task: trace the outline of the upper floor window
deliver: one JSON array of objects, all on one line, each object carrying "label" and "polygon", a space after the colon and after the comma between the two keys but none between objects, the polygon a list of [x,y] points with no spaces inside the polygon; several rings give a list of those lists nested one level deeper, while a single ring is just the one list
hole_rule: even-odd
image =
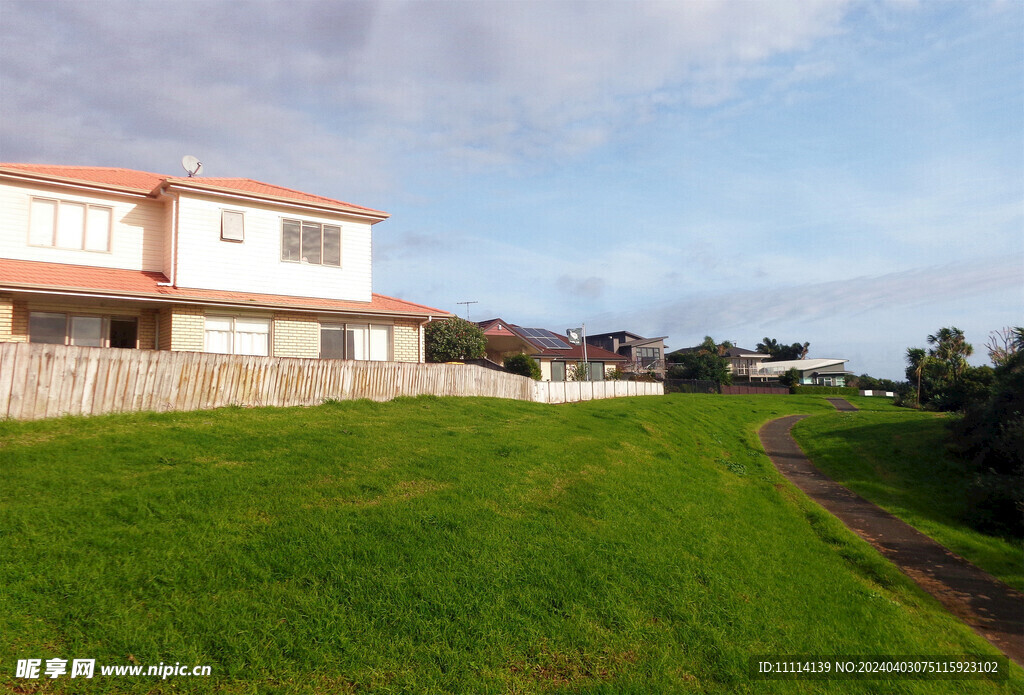
[{"label": "upper floor window", "polygon": [[30,214],[29,245],[44,246],[66,249],[109,252],[112,215],[112,207],[43,198],[31,198]]},{"label": "upper floor window", "polygon": [[298,220],[284,219],[282,223],[282,260],[286,261],[335,266],[341,267],[341,226],[307,222]]},{"label": "upper floor window", "polygon": [[222,210],[221,229],[221,240],[242,242],[244,239],[244,212],[228,210]]}]

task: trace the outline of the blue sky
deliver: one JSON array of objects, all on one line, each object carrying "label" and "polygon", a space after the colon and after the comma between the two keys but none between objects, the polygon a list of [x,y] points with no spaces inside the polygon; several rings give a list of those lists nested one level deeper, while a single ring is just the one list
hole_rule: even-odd
[{"label": "blue sky", "polygon": [[0,160],[129,167],[175,175],[183,154],[199,155],[207,175],[249,177],[387,210],[393,218],[375,227],[375,291],[463,313],[468,300],[474,320],[495,317],[558,331],[585,322],[591,332],[622,329],[667,337],[671,348],[696,344],[707,334],[753,348],[762,337],[811,343],[810,357],[848,357],[850,370],[901,377],[904,351],[944,325],[964,329],[982,364],[988,331],[1024,323],[1024,10],[1022,2],[301,2],[0,2]]}]

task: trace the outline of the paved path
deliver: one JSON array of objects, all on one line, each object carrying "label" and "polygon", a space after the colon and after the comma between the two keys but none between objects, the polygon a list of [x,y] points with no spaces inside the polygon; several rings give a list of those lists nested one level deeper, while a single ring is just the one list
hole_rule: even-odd
[{"label": "paved path", "polygon": [[777,469],[796,486],[878,550],[925,590],[933,595],[950,611],[1019,665],[1024,666],[1024,596],[950,551],[904,522],[833,481],[815,468],[790,436],[791,426],[807,415],[794,415],[773,420],[760,429],[759,434],[762,444]]},{"label": "paved path", "polygon": [[826,398],[837,410],[850,412],[851,411],[857,411],[858,408],[843,398]]}]

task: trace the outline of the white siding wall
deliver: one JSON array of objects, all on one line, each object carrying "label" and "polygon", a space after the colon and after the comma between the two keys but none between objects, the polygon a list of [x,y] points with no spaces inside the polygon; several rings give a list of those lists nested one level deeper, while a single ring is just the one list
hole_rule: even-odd
[{"label": "white siding wall", "polygon": [[[138,270],[163,271],[163,250],[164,216],[162,203],[154,200],[96,193],[90,194],[41,185],[37,186],[3,181],[0,185],[0,257],[24,260]],[[100,252],[63,249],[41,246],[29,246],[28,237],[30,200],[34,196],[78,203],[89,203],[107,206],[113,208],[110,252]]]},{"label": "white siding wall", "polygon": [[[244,201],[234,202],[189,194],[179,197],[178,220],[178,256],[177,285],[182,287],[367,301],[371,301],[371,224],[337,216],[328,216],[281,210]],[[281,262],[281,222],[284,218],[339,225],[342,230],[342,267]],[[244,211],[244,243],[220,241],[222,209]]]}]

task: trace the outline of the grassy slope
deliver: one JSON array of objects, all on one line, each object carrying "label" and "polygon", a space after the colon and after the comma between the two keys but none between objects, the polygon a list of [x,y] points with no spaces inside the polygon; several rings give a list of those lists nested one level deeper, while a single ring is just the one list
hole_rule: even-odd
[{"label": "grassy slope", "polygon": [[823,472],[909,523],[955,552],[1017,589],[1024,590],[1024,552],[1021,542],[983,534],[962,523],[964,481],[960,466],[946,451],[946,415],[891,407],[888,400],[853,399],[863,411],[855,413],[831,413],[804,420],[794,427],[793,434],[806,453]]},{"label": "grassy slope", "polygon": [[[757,444],[756,429],[765,420],[793,412],[826,412],[830,407],[817,397],[732,397],[681,395],[552,406],[483,399],[403,399],[387,404],[356,402],[305,409],[262,409],[0,423],[0,686],[11,681],[15,658],[96,658],[99,664],[176,662],[213,665],[214,679],[93,679],[92,691],[343,692],[354,688],[383,692],[877,692],[879,684],[852,681],[750,682],[746,659],[756,654],[951,654],[995,652],[860,541],[782,482]],[[891,693],[1008,692],[1007,688],[980,681],[898,681],[884,687]],[[34,684],[59,690],[82,680]]]}]

